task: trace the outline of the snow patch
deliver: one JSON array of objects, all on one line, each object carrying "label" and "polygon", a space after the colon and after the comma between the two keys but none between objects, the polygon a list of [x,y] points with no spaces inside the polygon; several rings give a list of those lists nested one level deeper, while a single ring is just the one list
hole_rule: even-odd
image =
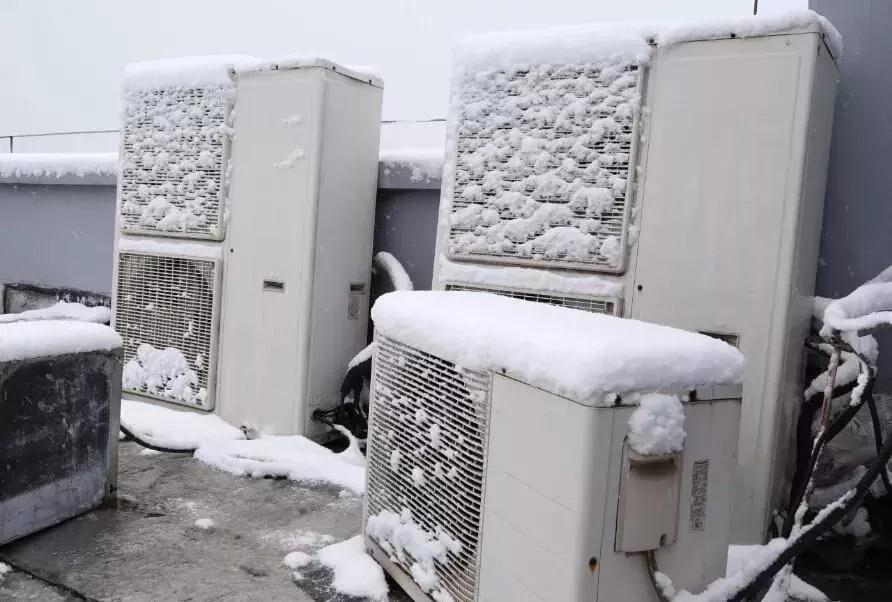
[{"label": "snow patch", "polygon": [[410,181],[414,183],[429,183],[440,179],[444,160],[444,153],[443,148],[410,148],[382,150],[379,155],[379,161],[382,165],[385,175],[389,175],[395,170],[410,170]]},{"label": "snow patch", "polygon": [[123,236],[117,240],[117,250],[121,252],[127,252],[162,255],[166,254],[177,255],[213,260],[218,260],[222,258],[222,250],[220,245],[206,244],[187,242],[167,242],[159,240]]},{"label": "snow patch", "polygon": [[387,599],[388,588],[382,568],[366,553],[361,535],[357,535],[349,539],[324,547],[318,552],[318,558],[321,563],[334,571],[333,587],[338,593],[359,598],[366,598],[377,601],[383,601]]},{"label": "snow patch", "polygon": [[245,437],[242,431],[224,421],[216,415],[176,410],[152,404],[124,399],[121,404],[121,424],[141,439],[157,446],[175,449],[196,449],[207,441],[241,439]]},{"label": "snow patch", "polygon": [[0,158],[0,179],[32,177],[50,177],[61,178],[67,176],[83,177],[96,175],[101,176],[115,176],[118,172],[118,160],[117,153],[1,153]]},{"label": "snow patch", "polygon": [[358,493],[365,492],[365,469],[305,437],[296,436],[264,436],[259,439],[247,440],[217,440],[207,441],[195,451],[195,457],[203,462],[234,475],[258,478],[269,477],[285,477],[294,481],[314,483],[327,483],[350,489]]},{"label": "snow patch", "polygon": [[645,455],[665,455],[680,452],[683,448],[686,434],[684,428],[684,407],[676,395],[649,393],[641,396],[639,405],[629,418],[628,423],[629,428],[628,437],[629,444],[634,451]]},{"label": "snow patch", "polygon": [[52,306],[40,309],[28,310],[13,314],[0,314],[0,323],[6,323],[24,321],[47,320],[71,320],[107,324],[111,318],[111,312],[108,307],[102,306],[88,307],[81,303],[73,303],[60,301]]},{"label": "snow patch", "polygon": [[[743,358],[739,351],[724,342],[702,335],[664,326],[483,293],[463,292],[418,291],[389,293],[379,298],[371,311],[376,330],[381,334],[471,370],[482,371],[502,371],[529,384],[581,402],[603,405],[611,393],[668,391],[699,386],[738,383],[741,377]],[[423,424],[425,416],[416,417],[416,424]]]},{"label": "snow patch", "polygon": [[36,321],[19,321],[0,324],[0,362],[96,351],[109,351],[122,347],[123,343],[120,336],[111,328],[102,324],[65,320],[40,320]]},{"label": "snow patch", "polygon": [[205,531],[213,531],[215,527],[215,523],[212,519],[208,518],[202,518],[195,521],[194,524],[198,529]]},{"label": "snow patch", "polygon": [[283,564],[290,569],[295,570],[305,567],[312,561],[312,556],[304,552],[298,551],[294,551],[286,555],[283,560]]}]

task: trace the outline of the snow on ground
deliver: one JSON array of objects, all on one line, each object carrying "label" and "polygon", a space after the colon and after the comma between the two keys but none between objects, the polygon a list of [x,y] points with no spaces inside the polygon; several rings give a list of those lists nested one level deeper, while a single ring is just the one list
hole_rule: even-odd
[{"label": "snow on ground", "polygon": [[324,547],[318,552],[318,558],[321,563],[334,571],[333,587],[338,592],[345,595],[381,601],[386,600],[388,589],[383,570],[365,551],[362,535],[357,535],[349,539]]},{"label": "snow on ground", "polygon": [[196,449],[207,441],[241,439],[245,438],[242,431],[212,414],[180,411],[157,405],[124,399],[121,406],[121,424],[141,439],[158,446],[179,449]]},{"label": "snow on ground", "polygon": [[[377,332],[420,350],[451,361],[464,368],[481,371],[502,371],[523,381],[577,401],[602,405],[611,402],[613,393],[668,391],[697,386],[739,382],[743,365],[743,356],[728,344],[706,336],[663,326],[484,293],[462,292],[419,291],[389,293],[379,298],[371,311]],[[524,327],[536,323],[536,328]]]},{"label": "snow on ground", "polygon": [[263,477],[285,477],[295,481],[329,483],[360,493],[364,491],[365,482],[364,459],[354,438],[347,450],[338,454],[302,436],[264,436],[258,439],[246,440],[241,430],[227,423],[215,415],[173,410],[162,406],[129,400],[122,400],[121,424],[140,438],[155,445],[178,449],[195,449],[194,456],[202,462],[238,476]]},{"label": "snow on ground", "polygon": [[673,395],[652,393],[641,396],[639,407],[633,412],[628,421],[629,428],[628,437],[630,446],[638,453],[648,455],[660,455],[676,453],[682,451],[686,434],[684,428],[684,408],[677,396]]},{"label": "snow on ground", "polygon": [[390,253],[385,251],[381,251],[374,256],[374,265],[385,270],[387,273],[395,290],[406,290],[410,291],[414,289],[413,284],[407,272],[397,258]]},{"label": "snow on ground", "polygon": [[215,527],[215,523],[212,519],[208,518],[202,518],[195,521],[194,524],[195,526],[203,531],[213,531]]},{"label": "snow on ground", "polygon": [[122,338],[111,328],[101,324],[64,320],[43,320],[41,321],[22,321],[0,324],[0,362],[93,351],[109,351],[122,346]]},{"label": "snow on ground", "polygon": [[12,572],[12,567],[7,564],[0,562],[0,583],[4,580],[6,574]]},{"label": "snow on ground", "polygon": [[347,488],[360,493],[365,490],[365,470],[328,449],[302,436],[265,436],[259,439],[247,440],[226,440],[206,441],[195,453],[195,457],[203,462],[237,476],[264,477],[285,477],[291,480],[303,482],[328,483]]},{"label": "snow on ground", "polygon": [[7,178],[38,177],[57,177],[72,176],[83,177],[95,175],[111,176],[118,173],[118,158],[117,153],[0,153],[0,179]]},{"label": "snow on ground", "polygon": [[0,315],[0,323],[5,323],[21,321],[50,320],[72,320],[105,324],[110,322],[111,312],[108,307],[102,306],[88,307],[81,303],[73,303],[60,301],[53,305],[40,309],[28,310],[18,313],[4,314]]}]

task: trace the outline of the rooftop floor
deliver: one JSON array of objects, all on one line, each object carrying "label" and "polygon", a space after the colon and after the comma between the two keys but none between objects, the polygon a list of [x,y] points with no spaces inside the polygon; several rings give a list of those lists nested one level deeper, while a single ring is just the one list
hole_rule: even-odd
[{"label": "rooftop floor", "polygon": [[[272,602],[280,600],[352,600],[332,590],[333,572],[315,561],[301,570],[302,578],[296,581],[282,561],[286,554],[299,549],[311,555],[322,546],[351,537],[361,531],[362,497],[333,486],[300,484],[285,480],[239,478],[214,469],[186,455],[147,454],[135,443],[120,444],[119,494],[117,508],[99,509],[1,548],[0,559],[79,593],[89,600],[163,601],[260,600]],[[0,581],[0,600],[79,600],[84,599],[15,570]],[[194,521],[207,518],[215,521],[213,530],[201,530]],[[392,582],[390,600],[410,600]]]}]

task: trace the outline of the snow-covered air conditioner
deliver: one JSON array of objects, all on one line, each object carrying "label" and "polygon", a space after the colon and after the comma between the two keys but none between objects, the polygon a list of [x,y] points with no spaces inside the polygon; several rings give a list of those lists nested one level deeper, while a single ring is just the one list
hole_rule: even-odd
[{"label": "snow-covered air conditioner", "polygon": [[741,354],[729,345],[705,336],[661,326],[485,294],[466,292],[398,292],[380,298],[373,309],[375,339],[364,530],[369,551],[415,600],[458,601],[547,600],[551,601],[656,600],[642,553],[653,550],[660,570],[672,577],[675,588],[698,592],[725,572],[740,404]]},{"label": "snow-covered air conditioner", "polygon": [[336,403],[343,367],[365,343],[382,83],[376,77],[315,58],[264,61],[250,57],[232,56],[168,60],[130,65],[125,78],[114,295],[114,324],[125,340],[124,393],[218,412],[226,420],[266,432],[315,434],[308,418],[314,407]]},{"label": "snow-covered air conditioner", "polygon": [[756,542],[763,539],[773,510],[782,508],[791,469],[787,453],[803,378],[802,341],[807,332],[815,274],[837,73],[838,35],[830,24],[809,10],[777,17],[759,17],[667,29],[604,25],[488,35],[467,40],[456,53],[434,276],[434,289],[479,288],[531,298],[535,292],[550,296],[583,292],[621,315],[718,335],[737,343],[751,361],[746,368],[734,521],[736,541]]}]

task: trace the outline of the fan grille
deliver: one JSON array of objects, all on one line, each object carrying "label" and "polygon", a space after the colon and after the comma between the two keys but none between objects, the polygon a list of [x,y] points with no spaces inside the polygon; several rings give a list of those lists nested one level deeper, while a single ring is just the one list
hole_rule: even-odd
[{"label": "fan grille", "polygon": [[173,348],[179,350],[185,357],[190,370],[194,370],[197,378],[195,393],[203,388],[207,395],[197,395],[191,399],[149,392],[145,386],[124,389],[131,392],[208,410],[214,408],[213,381],[216,359],[215,354],[217,326],[217,293],[220,271],[217,262],[213,260],[166,256],[127,252],[119,252],[115,309],[115,327],[124,341],[124,363],[134,359],[141,344],[147,344],[158,350]]},{"label": "fan grille", "polygon": [[226,123],[229,88],[224,87],[133,90],[125,95],[125,114],[121,148],[121,180],[119,206],[121,230],[128,233],[143,233],[201,239],[219,240],[223,238],[221,201],[225,196],[225,175],[228,148]]},{"label": "fan grille", "polygon": [[616,300],[601,298],[574,297],[559,295],[552,295],[533,291],[515,290],[503,288],[470,286],[470,285],[447,284],[444,288],[448,291],[462,291],[485,292],[529,301],[538,302],[596,313],[600,313],[612,315],[617,315],[619,306]]},{"label": "fan grille", "polygon": [[[374,388],[367,460],[366,516],[373,516],[384,510],[400,513],[405,508],[410,509],[414,521],[431,534],[439,527],[463,544],[459,553],[448,552],[448,561],[434,563],[440,586],[459,602],[476,600],[480,559],[480,539],[489,425],[490,374],[465,369],[387,337],[377,335],[374,367]],[[422,468],[426,478],[425,484],[416,486],[411,474],[413,468]],[[442,433],[438,447],[431,444],[429,430],[436,423]],[[403,458],[395,472],[389,461],[393,450],[399,450]],[[410,572],[411,560],[395,560],[406,572]],[[422,409],[426,419],[417,422],[415,413]]]},{"label": "fan grille", "polygon": [[455,159],[453,164],[448,252],[452,258],[613,272],[624,271],[629,214],[627,198],[633,171],[633,155],[640,82],[636,63],[603,65],[542,65],[511,70],[476,71],[466,76],[458,97],[458,114],[453,132]]}]

